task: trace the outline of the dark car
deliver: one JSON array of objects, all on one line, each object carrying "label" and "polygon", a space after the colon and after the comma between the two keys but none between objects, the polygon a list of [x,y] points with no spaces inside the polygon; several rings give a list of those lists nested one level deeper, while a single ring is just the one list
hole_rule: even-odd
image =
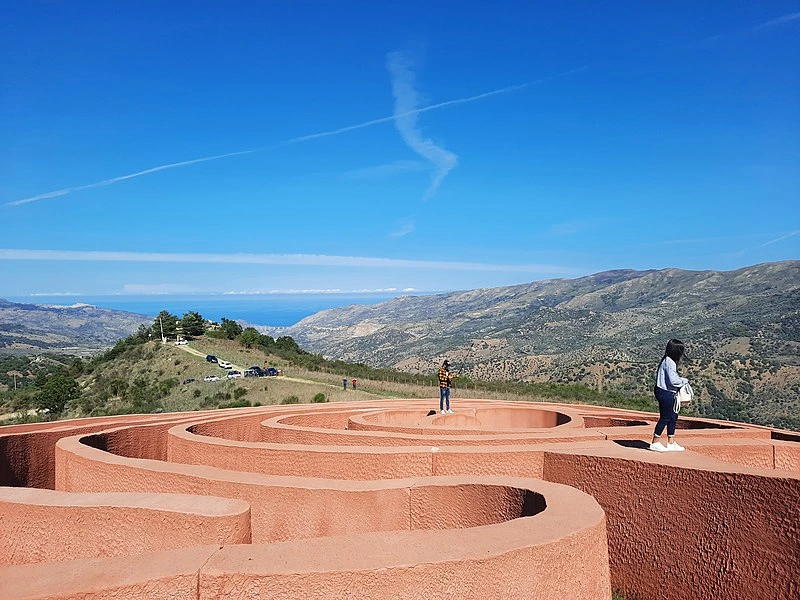
[{"label": "dark car", "polygon": [[207,355],[206,358],[207,361],[213,363],[217,363],[218,361],[217,357],[213,355]]},{"label": "dark car", "polygon": [[265,370],[266,375],[272,377],[278,376],[278,371],[276,368],[270,367]]},{"label": "dark car", "polygon": [[183,385],[186,385],[194,382],[196,380],[193,378],[188,378],[183,381]]},{"label": "dark car", "polygon": [[253,365],[248,369],[252,374],[251,376],[261,377],[266,376],[266,372],[259,366],[257,365]]}]

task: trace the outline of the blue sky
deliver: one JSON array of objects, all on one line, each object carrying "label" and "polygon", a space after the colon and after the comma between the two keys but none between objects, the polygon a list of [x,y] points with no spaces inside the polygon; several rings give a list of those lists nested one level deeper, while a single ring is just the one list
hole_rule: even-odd
[{"label": "blue sky", "polygon": [[0,297],[39,294],[109,294],[468,289],[587,274],[614,268],[733,269],[756,263],[800,258],[800,4],[794,1],[673,3],[405,2],[278,0],[270,2],[5,2],[0,12],[0,223]]}]

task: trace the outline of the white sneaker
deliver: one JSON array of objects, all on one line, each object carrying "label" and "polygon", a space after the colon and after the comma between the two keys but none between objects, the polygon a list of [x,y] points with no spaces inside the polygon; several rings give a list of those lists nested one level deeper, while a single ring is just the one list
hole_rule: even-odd
[{"label": "white sneaker", "polygon": [[686,449],[685,448],[674,442],[672,443],[668,443],[666,447],[667,452],[668,451],[683,451]]},{"label": "white sneaker", "polygon": [[653,444],[652,442],[649,448],[652,451],[661,452],[665,452],[669,450],[667,449],[669,448],[665,447],[660,441]]},{"label": "white sneaker", "polygon": [[450,409],[447,409],[446,412],[448,414],[453,414],[454,411]]},{"label": "white sneaker", "polygon": [[443,415],[447,414],[447,411],[443,409],[441,411],[442,416]]}]

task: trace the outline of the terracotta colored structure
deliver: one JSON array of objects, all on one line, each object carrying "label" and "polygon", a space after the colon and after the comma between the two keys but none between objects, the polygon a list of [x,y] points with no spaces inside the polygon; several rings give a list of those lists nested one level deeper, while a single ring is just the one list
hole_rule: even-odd
[{"label": "terracotta colored structure", "polygon": [[437,414],[438,401],[386,401],[90,419],[0,428],[0,590],[2,599],[135,598],[531,598],[610,599],[614,588],[633,598],[800,598],[800,434],[741,424],[682,418],[679,436],[686,453],[653,453],[645,449],[655,423],[653,414],[586,406],[459,400],[452,415]]}]

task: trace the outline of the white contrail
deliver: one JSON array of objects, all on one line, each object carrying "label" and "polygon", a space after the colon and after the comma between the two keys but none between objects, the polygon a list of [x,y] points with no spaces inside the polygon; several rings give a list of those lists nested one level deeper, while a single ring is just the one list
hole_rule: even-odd
[{"label": "white contrail", "polygon": [[778,17],[752,28],[752,30],[759,30],[783,24],[800,18],[800,12],[794,12],[796,13],[791,13]]},{"label": "white contrail", "polygon": [[[79,186],[65,188],[6,203],[5,206],[16,206],[45,199],[67,195],[77,191],[110,185],[125,180],[168,169],[174,168],[272,149],[325,137],[333,136],[419,114],[425,112],[459,104],[472,102],[496,95],[519,90],[585,70],[590,66],[588,65],[572,69],[544,78],[520,84],[508,86],[468,97],[446,101],[424,107],[398,112],[391,116],[371,120],[357,124],[317,133],[296,137],[271,146],[222,154],[166,164],[141,171],[117,177]],[[800,19],[800,11],[780,16],[753,27],[729,34],[721,34],[702,39],[699,43],[704,43],[732,35],[762,30]]]},{"label": "white contrail", "polygon": [[729,38],[734,38],[748,35],[788,23],[795,20],[800,19],[800,12],[786,14],[772,19],[763,23],[743,29],[714,35],[704,38],[695,44],[703,44]]},{"label": "white contrail", "polygon": [[16,206],[45,199],[67,195],[77,191],[111,185],[118,182],[169,169],[267,150],[275,149],[324,137],[328,137],[393,121],[397,119],[455,105],[472,102],[493,96],[519,90],[587,69],[586,66],[566,71],[544,78],[520,84],[505,87],[468,97],[446,101],[381,118],[322,132],[292,138],[270,146],[216,155],[162,165],[133,173],[79,186],[65,188],[6,203],[6,206]]},{"label": "white contrail", "polygon": [[138,177],[160,171],[219,159],[229,157],[257,152],[263,149],[254,149],[234,152],[195,159],[182,161],[163,165],[137,172],[100,181],[89,184],[62,189],[7,203],[10,206],[16,206],[44,199],[66,195],[77,191],[110,185],[121,181]]},{"label": "white contrail", "polygon": [[572,69],[550,76],[520,84],[508,86],[476,95],[458,99],[449,100],[385,117],[372,120],[362,123],[317,133],[296,137],[271,147],[271,149],[293,144],[336,135],[385,123],[394,121],[398,118],[414,115],[450,106],[472,102],[493,96],[515,91],[540,84],[586,70],[588,65]]},{"label": "white contrail", "polygon": [[417,94],[415,90],[415,79],[411,61],[405,54],[398,52],[388,54],[387,65],[392,77],[392,89],[395,100],[394,121],[397,129],[406,144],[415,152],[432,163],[435,168],[430,185],[423,195],[423,201],[433,196],[441,183],[447,175],[456,165],[458,161],[457,155],[438,145],[430,139],[424,138],[417,124]]},{"label": "white contrail", "polygon": [[762,244],[762,247],[773,244],[786,239],[799,235],[800,231],[796,230],[772,240],[766,242]]},{"label": "white contrail", "polygon": [[263,254],[241,253],[225,254],[203,253],[166,253],[114,251],[36,250],[32,249],[0,249],[0,260],[20,260],[86,262],[193,263],[208,264],[246,264],[357,267],[435,269],[470,271],[490,271],[556,273],[560,274],[571,273],[574,269],[558,265],[538,264],[518,264],[514,265],[450,261],[436,261],[371,257],[307,254]]}]

